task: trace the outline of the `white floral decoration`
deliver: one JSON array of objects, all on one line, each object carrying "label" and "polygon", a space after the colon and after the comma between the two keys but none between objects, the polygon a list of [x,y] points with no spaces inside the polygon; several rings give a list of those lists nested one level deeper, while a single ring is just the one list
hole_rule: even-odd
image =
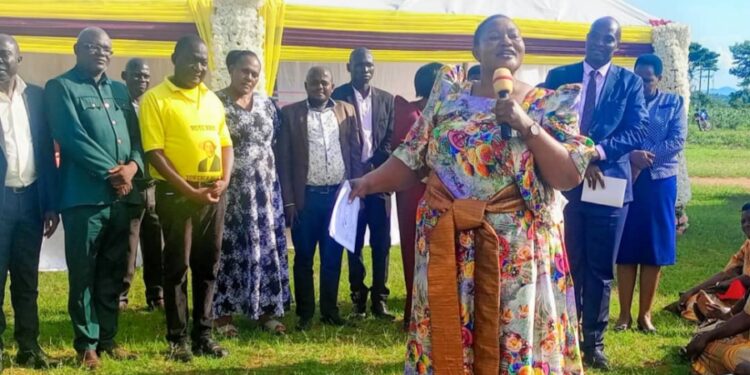
[{"label": "white floral decoration", "polygon": [[[243,49],[250,50],[257,54],[261,62],[263,61],[263,49],[265,33],[265,28],[263,20],[259,13],[259,9],[263,6],[264,0],[214,0],[214,12],[212,18],[212,50],[214,66],[211,72],[211,89],[219,90],[229,85],[229,76],[225,64],[226,55],[230,50]],[[261,90],[266,84],[262,74],[256,87]]]},{"label": "white floral decoration", "polygon": [[[675,23],[670,23],[652,28],[652,44],[654,48],[654,53],[662,59],[664,68],[662,79],[659,86],[660,90],[677,94],[683,97],[685,101],[684,109],[687,115],[690,98],[690,88],[688,76],[688,53],[690,41],[690,30],[687,25]],[[684,208],[691,198],[691,190],[686,160],[683,152],[679,157],[680,161],[677,186],[678,184],[677,207]]]}]

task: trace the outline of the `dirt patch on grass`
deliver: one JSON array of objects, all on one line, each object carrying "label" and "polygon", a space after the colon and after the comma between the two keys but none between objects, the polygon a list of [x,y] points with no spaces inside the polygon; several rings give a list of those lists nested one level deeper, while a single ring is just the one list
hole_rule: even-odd
[{"label": "dirt patch on grass", "polygon": [[750,191],[750,178],[744,177],[690,177],[691,184],[696,185],[726,186],[738,186]]}]

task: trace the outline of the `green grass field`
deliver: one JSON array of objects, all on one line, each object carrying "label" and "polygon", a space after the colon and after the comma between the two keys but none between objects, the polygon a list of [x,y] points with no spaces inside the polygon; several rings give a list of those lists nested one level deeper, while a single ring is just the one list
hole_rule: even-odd
[{"label": "green grass field", "polygon": [[[239,320],[240,337],[220,340],[232,353],[229,357],[221,360],[197,358],[190,365],[166,361],[165,322],[162,312],[146,312],[142,283],[137,281],[132,292],[131,310],[121,315],[119,342],[142,356],[138,360],[118,362],[105,360],[99,374],[154,374],[158,373],[203,374],[395,374],[402,372],[405,336],[400,330],[400,322],[389,324],[371,319],[359,322],[356,326],[337,329],[317,324],[307,332],[293,332],[294,314],[290,312],[284,320],[291,331],[286,337],[278,337],[262,331],[253,323],[243,319]],[[607,350],[614,369],[608,374],[688,374],[688,365],[676,355],[679,348],[687,343],[694,327],[661,310],[663,306],[672,301],[680,291],[720,269],[730,255],[741,245],[743,238],[739,225],[739,207],[750,195],[737,186],[693,186],[693,199],[689,207],[690,229],[678,241],[678,265],[666,269],[656,304],[654,323],[660,331],[655,335],[646,335],[633,331],[622,333],[609,332],[606,338]],[[40,285],[41,344],[49,354],[64,360],[62,368],[38,373],[71,374],[84,372],[76,366],[71,345],[72,331],[66,310],[67,282],[65,273],[42,273]],[[687,152],[691,175],[711,177],[750,177],[744,162],[750,151],[724,148],[718,149],[703,145],[689,148]],[[395,247],[392,251],[390,271],[391,309],[400,316],[403,312],[404,290],[400,252]],[[11,365],[7,357],[15,354],[12,332],[12,311],[6,302],[9,327],[3,337],[6,344],[6,369]],[[342,315],[349,312],[347,271],[344,266],[340,291]],[[619,312],[616,293],[612,299],[611,315],[614,320]],[[31,370],[13,367],[6,370],[13,374],[37,373]]]}]

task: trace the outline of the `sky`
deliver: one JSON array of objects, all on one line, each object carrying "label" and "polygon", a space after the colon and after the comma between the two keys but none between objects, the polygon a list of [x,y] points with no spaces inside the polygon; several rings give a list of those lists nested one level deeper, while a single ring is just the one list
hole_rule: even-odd
[{"label": "sky", "polygon": [[718,70],[711,88],[718,88],[726,86],[736,88],[738,79],[728,73],[732,63],[732,57],[728,46],[750,39],[750,0],[624,0],[630,4],[656,17],[690,25],[692,41],[697,42],[714,51],[720,53]]}]

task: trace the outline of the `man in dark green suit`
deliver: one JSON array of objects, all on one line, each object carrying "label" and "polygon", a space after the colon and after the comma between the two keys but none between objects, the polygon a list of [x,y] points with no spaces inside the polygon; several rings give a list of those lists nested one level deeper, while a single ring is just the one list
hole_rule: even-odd
[{"label": "man in dark green suit", "polygon": [[126,85],[110,80],[105,73],[112,54],[111,40],[104,30],[97,28],[87,28],[80,33],[75,45],[76,67],[46,83],[45,104],[47,117],[54,139],[60,144],[61,158],[60,172],[61,186],[60,208],[65,231],[65,248],[69,279],[69,294],[68,307],[75,334],[74,345],[83,366],[90,368],[99,367],[99,356],[105,354],[116,359],[132,359],[132,355],[117,345],[114,340],[117,331],[118,303],[126,270],[130,220],[137,214],[140,197],[132,183],[134,176],[143,170],[142,153],[139,141],[136,116],[131,105]]}]

